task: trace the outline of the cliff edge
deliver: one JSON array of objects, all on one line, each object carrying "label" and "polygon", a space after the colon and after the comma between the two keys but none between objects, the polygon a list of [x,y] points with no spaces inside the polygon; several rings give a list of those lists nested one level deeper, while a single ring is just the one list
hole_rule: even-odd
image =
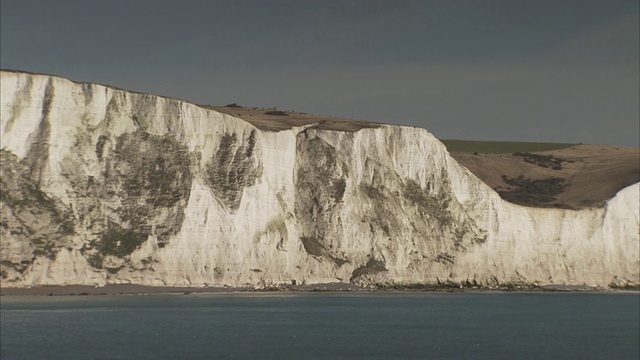
[{"label": "cliff edge", "polygon": [[53,76],[1,71],[1,261],[2,287],[80,284],[84,285],[133,284],[160,286],[243,286],[340,282],[401,284],[475,281],[480,284],[523,283],[583,285],[636,284],[640,281],[639,183],[628,186],[600,206],[581,209],[532,208],[509,203],[450,156],[444,145],[424,129],[361,122],[351,123],[334,120],[293,122],[273,128],[251,123],[228,113],[174,99],[130,92],[95,84],[81,84]]}]

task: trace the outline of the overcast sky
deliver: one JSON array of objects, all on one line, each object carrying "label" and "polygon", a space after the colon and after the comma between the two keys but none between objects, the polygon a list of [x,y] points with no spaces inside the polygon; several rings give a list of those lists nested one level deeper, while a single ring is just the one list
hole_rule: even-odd
[{"label": "overcast sky", "polygon": [[423,127],[443,139],[459,139],[576,142],[640,147],[639,0],[590,1],[532,0],[479,1],[277,0],[182,1],[1,0],[0,64],[2,68],[54,74],[78,81],[103,83],[127,89],[174,97],[200,104],[224,105],[232,103]]}]

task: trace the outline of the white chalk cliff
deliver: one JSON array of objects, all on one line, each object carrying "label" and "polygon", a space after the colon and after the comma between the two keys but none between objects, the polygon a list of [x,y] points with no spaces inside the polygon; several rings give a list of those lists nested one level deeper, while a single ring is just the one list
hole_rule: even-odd
[{"label": "white chalk cliff", "polygon": [[639,183],[626,187],[602,207],[577,210],[530,208],[507,203],[499,195],[450,157],[444,145],[424,129],[385,125],[344,132],[310,124],[281,131],[260,130],[244,120],[180,100],[129,92],[100,85],[75,83],[60,77],[1,71],[2,222],[1,265],[3,287],[43,285],[127,283],[172,286],[203,286],[346,282],[436,283],[474,281],[484,284],[507,282],[604,285],[620,280],[632,283],[640,282]]}]

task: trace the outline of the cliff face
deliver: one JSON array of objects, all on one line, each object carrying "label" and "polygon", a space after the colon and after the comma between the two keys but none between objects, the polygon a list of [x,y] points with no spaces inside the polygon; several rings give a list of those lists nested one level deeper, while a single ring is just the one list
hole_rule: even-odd
[{"label": "cliff face", "polygon": [[441,281],[492,283],[519,282],[606,285],[617,279],[636,283],[640,280],[639,183],[625,188],[601,208],[574,210],[528,208],[504,202],[496,193],[450,157],[443,145],[424,129],[385,125],[365,127],[356,131],[341,131],[311,124],[280,131],[261,131],[242,119],[174,99],[128,92],[93,84],[77,84],[61,78],[3,71],[1,75],[1,185],[2,195],[1,252],[2,286],[127,283],[148,285],[235,286],[284,283],[363,282],[433,283]]}]

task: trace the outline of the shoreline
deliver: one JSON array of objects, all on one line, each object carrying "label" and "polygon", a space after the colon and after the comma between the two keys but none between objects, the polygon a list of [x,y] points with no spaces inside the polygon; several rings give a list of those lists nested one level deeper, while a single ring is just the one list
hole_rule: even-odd
[{"label": "shoreline", "polygon": [[552,293],[633,293],[640,294],[640,288],[636,287],[632,288],[595,287],[582,285],[555,285],[525,286],[463,287],[436,285],[404,286],[372,286],[368,287],[342,283],[329,283],[327,284],[293,285],[283,285],[267,287],[194,287],[151,286],[131,284],[111,284],[99,287],[87,285],[49,285],[29,287],[0,287],[0,296],[89,296],[112,295],[162,295],[217,294],[235,294],[246,293],[250,294],[271,293],[275,294],[284,293],[365,293],[379,294],[386,293],[512,293],[516,292],[523,293],[539,292]]}]

